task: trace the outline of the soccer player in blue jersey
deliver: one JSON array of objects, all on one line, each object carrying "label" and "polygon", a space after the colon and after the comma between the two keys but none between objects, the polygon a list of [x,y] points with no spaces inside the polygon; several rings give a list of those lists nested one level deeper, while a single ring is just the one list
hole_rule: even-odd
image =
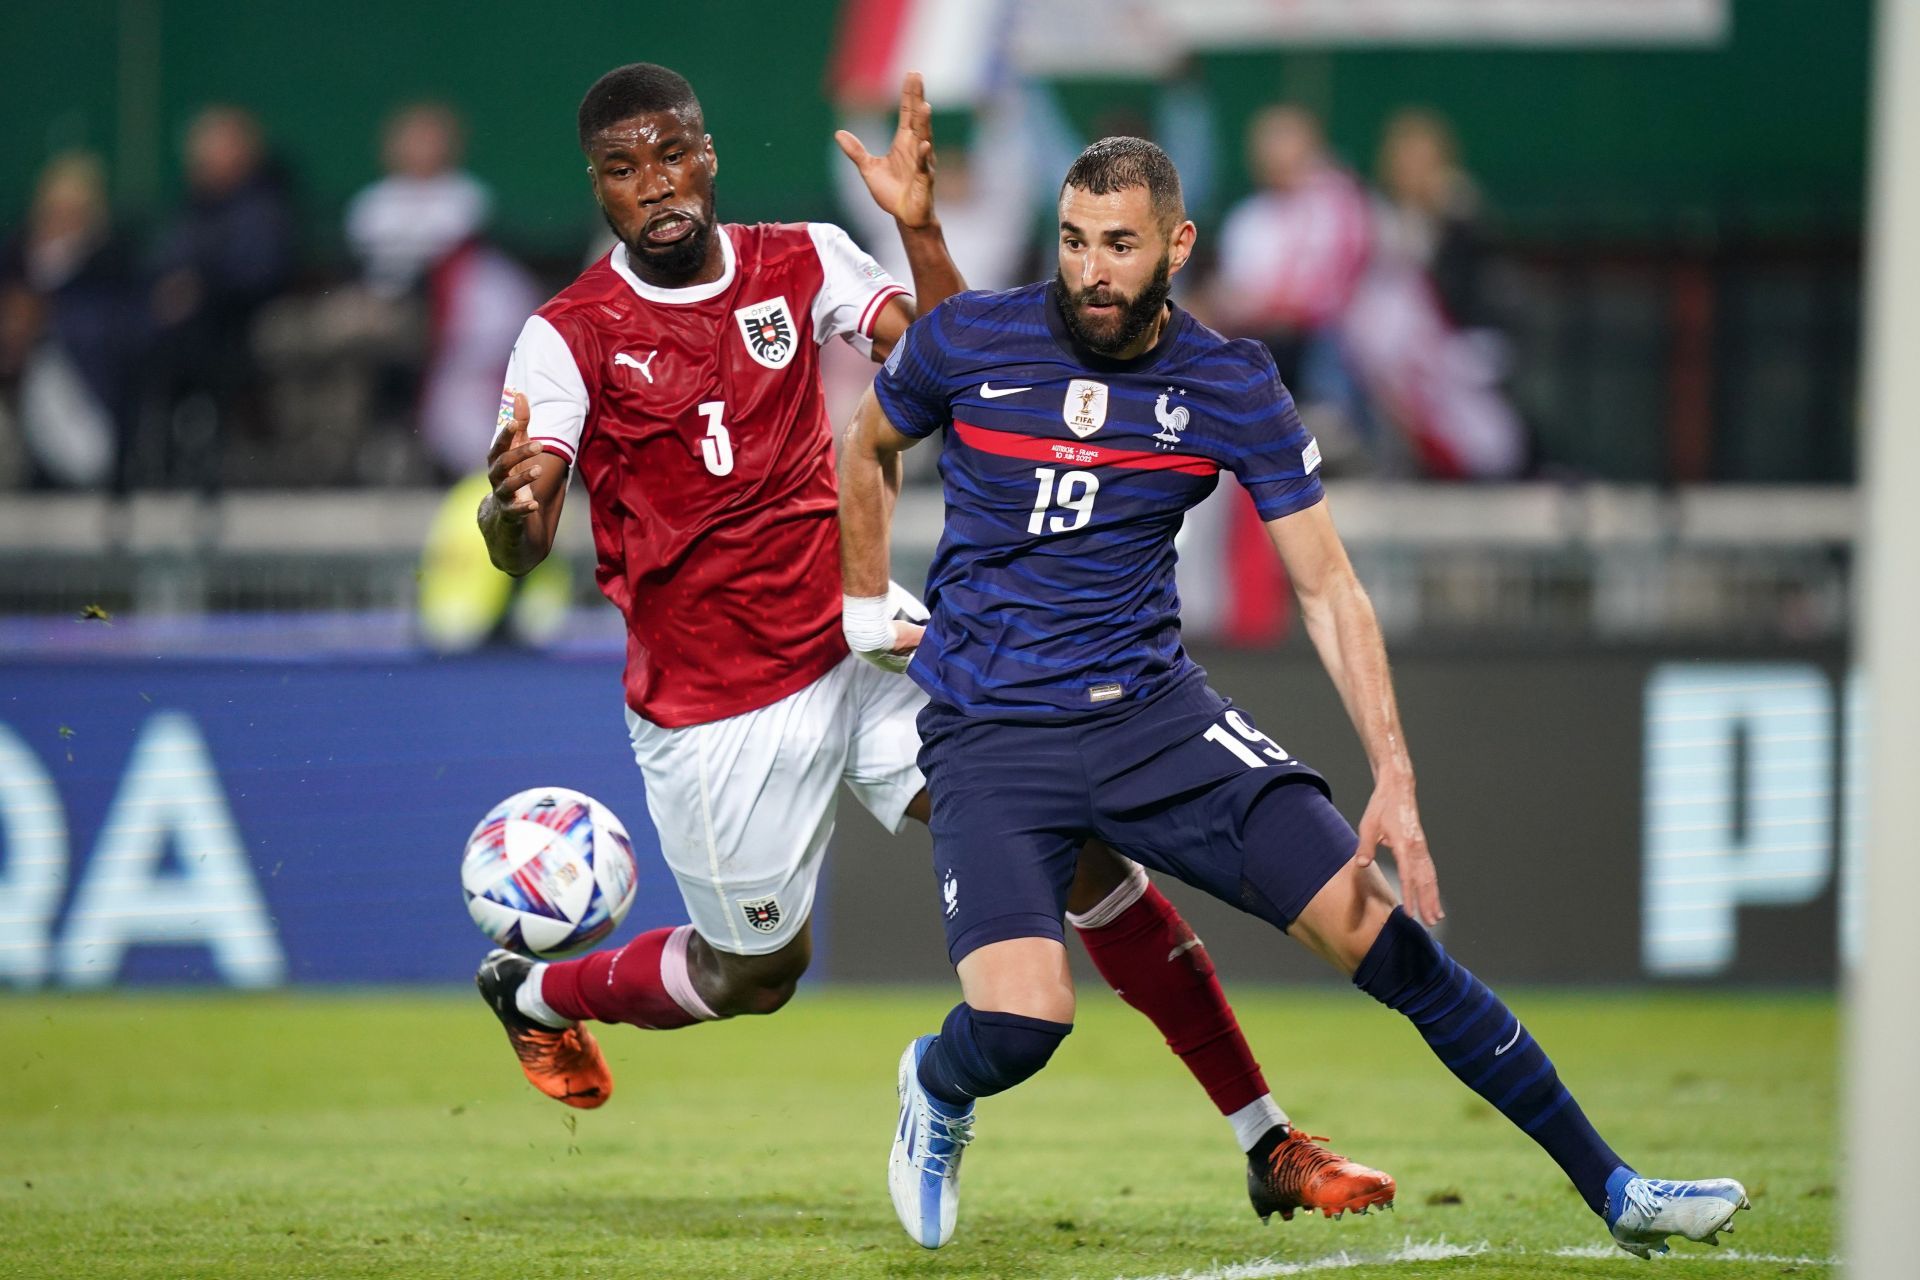
[{"label": "soccer player in blue jersey", "polygon": [[[945,1244],[955,1226],[959,1160],[972,1135],[974,1099],[1002,1092],[1038,1072],[1070,1030],[1075,1003],[1061,924],[1078,848],[1091,837],[1276,925],[1347,974],[1360,989],[1408,1017],[1447,1067],[1548,1151],[1623,1248],[1645,1257],[1675,1235],[1712,1242],[1747,1199],[1735,1180],[1679,1182],[1643,1178],[1599,1137],[1532,1036],[1492,991],[1445,953],[1426,931],[1443,913],[1378,624],[1332,523],[1317,472],[1320,457],[1263,345],[1221,338],[1168,301],[1169,285],[1196,241],[1173,165],[1158,147],[1136,138],[1107,138],[1086,149],[1062,183],[1056,280],[1002,293],[958,293],[915,323],[894,349],[843,440],[839,463],[846,634],[855,653],[906,668],[932,699],[919,716],[940,909],[964,996],[937,1033],[913,1040],[899,1062],[900,1115],[888,1174],[893,1201],[908,1234],[927,1248]],[[1308,631],[1364,744],[1375,782],[1357,833],[1332,805],[1327,783],[1212,688],[1180,645],[1173,540],[1185,512],[1211,492],[1226,469],[1250,492],[1299,593]],[[888,527],[896,454],[942,429],[946,526],[927,584],[932,616],[922,632],[888,607]],[[1403,908],[1374,860],[1380,845],[1392,851],[1407,898]]]}]

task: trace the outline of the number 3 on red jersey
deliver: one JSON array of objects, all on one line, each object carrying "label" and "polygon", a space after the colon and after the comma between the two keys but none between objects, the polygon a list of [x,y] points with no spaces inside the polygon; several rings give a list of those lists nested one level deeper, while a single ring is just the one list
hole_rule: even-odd
[{"label": "number 3 on red jersey", "polygon": [[729,432],[723,421],[724,401],[709,401],[698,404],[697,410],[707,421],[706,433],[699,441],[702,459],[708,471],[713,475],[723,477],[732,473],[734,461]]}]

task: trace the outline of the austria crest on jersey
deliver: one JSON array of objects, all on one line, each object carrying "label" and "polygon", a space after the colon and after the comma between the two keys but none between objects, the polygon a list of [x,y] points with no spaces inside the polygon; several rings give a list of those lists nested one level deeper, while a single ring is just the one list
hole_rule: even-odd
[{"label": "austria crest on jersey", "polygon": [[756,362],[770,369],[783,369],[791,360],[797,349],[796,327],[785,297],[781,296],[737,309],[734,314],[748,352]]}]

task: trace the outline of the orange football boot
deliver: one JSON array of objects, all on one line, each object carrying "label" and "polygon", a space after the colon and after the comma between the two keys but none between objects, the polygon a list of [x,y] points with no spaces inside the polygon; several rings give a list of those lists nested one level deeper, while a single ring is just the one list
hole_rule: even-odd
[{"label": "orange football boot", "polygon": [[512,952],[497,949],[489,953],[476,975],[476,986],[502,1024],[527,1079],[546,1095],[575,1108],[590,1109],[603,1105],[612,1094],[612,1075],[594,1036],[582,1025],[554,1029],[526,1017],[517,1006],[515,995],[532,970],[533,962]]},{"label": "orange football boot", "polygon": [[1375,1205],[1391,1208],[1397,1190],[1392,1176],[1357,1163],[1318,1144],[1327,1141],[1290,1128],[1263,1161],[1257,1153],[1249,1154],[1248,1191],[1254,1209],[1264,1223],[1275,1211],[1290,1222],[1296,1209],[1319,1210],[1328,1218],[1336,1218],[1348,1211],[1364,1214]]}]

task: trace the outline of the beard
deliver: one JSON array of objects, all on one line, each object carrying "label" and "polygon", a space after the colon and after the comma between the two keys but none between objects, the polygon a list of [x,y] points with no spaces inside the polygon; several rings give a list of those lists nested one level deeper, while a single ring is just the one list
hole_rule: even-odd
[{"label": "beard", "polygon": [[[1056,273],[1060,314],[1076,340],[1098,354],[1111,355],[1125,349],[1149,329],[1165,304],[1170,293],[1170,254],[1163,254],[1152,279],[1131,298],[1101,287],[1076,292],[1068,284],[1063,273]],[[1085,309],[1090,304],[1116,305],[1118,309],[1112,315],[1096,318],[1088,315]]]},{"label": "beard", "polygon": [[643,238],[627,242],[603,208],[603,217],[614,234],[627,248],[629,262],[638,272],[643,266],[652,283],[675,288],[675,282],[684,282],[697,273],[705,263],[717,225],[714,198],[710,192],[700,217],[696,219],[694,229],[681,240],[665,245],[651,245]]}]

